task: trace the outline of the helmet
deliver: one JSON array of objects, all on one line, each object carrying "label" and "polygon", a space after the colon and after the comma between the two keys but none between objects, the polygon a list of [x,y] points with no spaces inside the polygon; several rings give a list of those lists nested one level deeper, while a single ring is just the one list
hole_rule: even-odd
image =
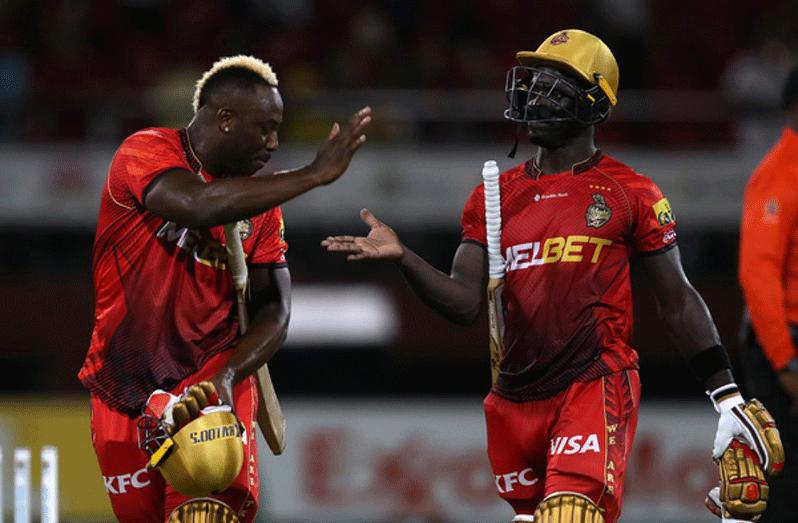
[{"label": "helmet", "polygon": [[531,74],[537,72],[537,66],[548,65],[571,73],[592,86],[585,89],[578,86],[572,86],[578,93],[576,110],[570,116],[583,123],[590,124],[600,123],[607,118],[612,107],[616,104],[619,75],[617,63],[610,49],[598,37],[575,28],[558,32],[548,37],[534,52],[522,51],[517,53],[516,57],[521,66],[509,70],[505,88],[512,106],[504,113],[507,118],[516,121],[531,121],[537,118],[527,118],[524,110],[531,88],[530,82]]},{"label": "helmet", "polygon": [[535,52],[521,51],[516,54],[516,58],[521,65],[547,64],[566,68],[588,82],[599,86],[613,106],[618,102],[616,97],[619,83],[619,71],[617,63],[610,49],[598,37],[580,30],[572,29],[557,32],[546,39]]},{"label": "helmet", "polygon": [[219,410],[200,416],[186,425],[174,435],[165,437],[162,444],[152,455],[147,467],[158,469],[168,484],[178,492],[189,497],[203,497],[223,491],[235,480],[243,465],[244,455],[241,424],[236,416],[228,410]]}]

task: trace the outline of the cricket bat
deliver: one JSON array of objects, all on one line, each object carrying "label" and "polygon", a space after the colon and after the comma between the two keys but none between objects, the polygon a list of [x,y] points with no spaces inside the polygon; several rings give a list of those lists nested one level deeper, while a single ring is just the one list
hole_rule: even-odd
[{"label": "cricket bat", "polygon": [[[285,450],[285,423],[267,365],[265,363],[256,373],[256,377],[259,399],[257,417],[257,422],[265,439],[273,454],[278,455]],[[224,226],[229,265],[236,289],[240,328],[242,336],[246,331],[248,326],[248,316],[246,306],[246,293],[248,282],[248,273],[239,230],[238,221]]]},{"label": "cricket bat", "polygon": [[505,279],[505,263],[501,253],[501,205],[499,181],[499,169],[495,160],[489,160],[484,163],[482,174],[484,186],[486,233],[489,268],[489,279],[487,291],[489,323],[489,339],[491,374],[492,384],[496,382],[498,376],[500,363],[503,356],[502,340],[503,330],[503,320],[501,296]]}]

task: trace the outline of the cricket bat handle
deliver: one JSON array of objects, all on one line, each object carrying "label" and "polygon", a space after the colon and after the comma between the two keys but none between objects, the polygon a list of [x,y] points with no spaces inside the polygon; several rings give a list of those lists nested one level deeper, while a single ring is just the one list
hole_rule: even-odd
[{"label": "cricket bat handle", "polygon": [[[279,455],[284,451],[286,443],[285,434],[285,423],[282,412],[267,365],[263,364],[255,373],[256,383],[258,390],[258,400],[257,423],[267,443],[274,454]],[[239,318],[240,332],[242,336],[248,329],[248,314],[246,306],[246,293],[248,278],[248,272],[245,262],[243,249],[237,223],[231,223],[224,226],[231,272],[236,289],[237,307]]]},{"label": "cricket bat handle", "polygon": [[495,161],[489,160],[484,163],[483,170],[487,251],[488,251],[488,266],[489,280],[487,292],[489,324],[489,343],[491,374],[492,384],[496,383],[503,354],[502,340],[503,330],[501,296],[504,284],[505,270],[504,261],[501,254],[501,208],[500,185],[499,181],[500,171]]}]

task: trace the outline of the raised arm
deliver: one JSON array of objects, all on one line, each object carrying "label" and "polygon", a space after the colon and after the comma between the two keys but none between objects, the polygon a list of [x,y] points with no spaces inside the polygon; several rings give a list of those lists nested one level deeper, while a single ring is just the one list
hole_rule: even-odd
[{"label": "raised arm", "polygon": [[487,252],[479,246],[471,243],[462,243],[455,253],[450,274],[445,273],[435,268],[401,243],[397,235],[390,227],[376,219],[368,210],[362,209],[361,218],[371,228],[366,238],[346,235],[328,237],[320,243],[329,251],[346,253],[349,261],[369,259],[394,261],[413,290],[426,305],[454,323],[466,325],[474,322],[477,317],[486,298],[487,268]]},{"label": "raised arm", "polygon": [[251,177],[217,178],[207,183],[196,174],[184,169],[172,169],[163,173],[151,183],[144,196],[144,203],[148,210],[161,217],[187,227],[198,228],[210,227],[258,215],[318,186],[331,183],[343,174],[357,149],[365,142],[364,130],[371,120],[371,110],[367,107],[354,114],[347,124],[342,127],[334,125],[327,140],[321,145],[313,162],[305,167],[274,173],[261,172]]}]

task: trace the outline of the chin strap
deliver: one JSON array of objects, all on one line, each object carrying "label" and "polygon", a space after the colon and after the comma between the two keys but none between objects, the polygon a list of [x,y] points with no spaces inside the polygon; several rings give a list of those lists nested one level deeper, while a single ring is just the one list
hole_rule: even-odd
[{"label": "chin strap", "polygon": [[516,125],[514,145],[508,155],[508,158],[514,158],[516,154],[519,144],[519,136],[522,130],[523,126],[520,124]]},{"label": "chin strap", "polygon": [[516,154],[518,148],[519,140],[517,133],[516,136],[514,144],[512,149],[508,155],[508,158],[514,158]]}]

